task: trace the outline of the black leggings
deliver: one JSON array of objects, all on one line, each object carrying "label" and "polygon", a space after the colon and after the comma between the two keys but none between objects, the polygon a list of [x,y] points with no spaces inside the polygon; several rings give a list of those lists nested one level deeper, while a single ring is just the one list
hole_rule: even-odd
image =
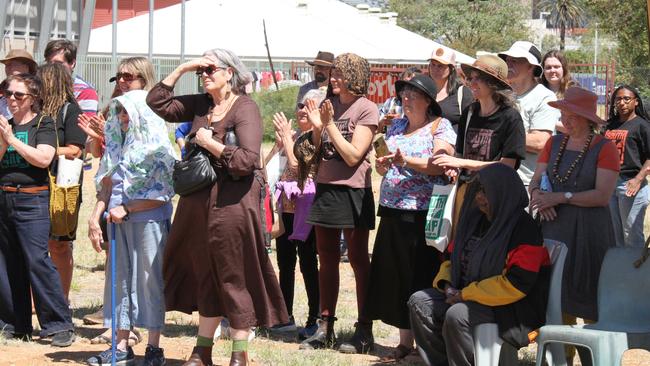
[{"label": "black leggings", "polygon": [[285,230],[285,233],[276,239],[277,259],[279,270],[279,280],[281,289],[287,309],[288,314],[291,316],[293,312],[296,255],[298,254],[300,270],[302,274],[307,295],[309,309],[308,314],[309,319],[314,320],[319,315],[319,302],[318,264],[314,230],[312,229],[306,241],[289,240],[288,238],[292,233],[294,213],[283,213],[282,218]]}]

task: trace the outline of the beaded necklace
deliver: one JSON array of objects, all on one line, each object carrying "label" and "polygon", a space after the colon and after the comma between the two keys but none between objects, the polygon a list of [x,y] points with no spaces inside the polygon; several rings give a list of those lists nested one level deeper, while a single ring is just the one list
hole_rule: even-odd
[{"label": "beaded necklace", "polygon": [[567,171],[566,171],[565,175],[561,177],[559,173],[559,164],[565,152],[568,141],[570,137],[567,135],[563,138],[555,161],[553,167],[552,173],[555,180],[561,183],[565,183],[568,179],[589,148],[590,145],[594,137],[594,133],[590,133],[582,149],[576,158],[572,163]]}]

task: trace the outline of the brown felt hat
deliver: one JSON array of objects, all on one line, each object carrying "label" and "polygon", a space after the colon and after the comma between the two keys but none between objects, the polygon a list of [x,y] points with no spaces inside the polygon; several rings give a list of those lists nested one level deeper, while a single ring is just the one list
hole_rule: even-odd
[{"label": "brown felt hat", "polygon": [[11,49],[0,62],[4,64],[12,60],[16,60],[21,61],[28,64],[29,69],[31,74],[35,74],[37,69],[37,64],[30,53],[24,50],[20,49]]},{"label": "brown felt hat", "polygon": [[581,116],[597,124],[602,125],[607,123],[597,115],[597,106],[598,96],[591,91],[578,87],[569,87],[564,94],[564,99],[555,101],[547,102],[550,106],[561,110],[565,110]]},{"label": "brown felt hat", "polygon": [[305,62],[310,65],[313,66],[319,65],[317,66],[333,67],[334,59],[334,54],[330,52],[323,51],[319,51],[316,57],[313,61],[310,61],[306,60]]},{"label": "brown felt hat", "polygon": [[511,85],[507,82],[508,67],[505,61],[496,55],[488,54],[477,57],[473,64],[461,64],[462,71],[468,78],[471,71],[477,71],[492,78],[505,88],[510,90],[512,89]]}]

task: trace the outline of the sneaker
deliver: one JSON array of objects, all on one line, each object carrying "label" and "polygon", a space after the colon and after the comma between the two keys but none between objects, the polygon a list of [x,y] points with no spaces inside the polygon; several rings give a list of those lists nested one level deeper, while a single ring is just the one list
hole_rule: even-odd
[{"label": "sneaker", "polygon": [[270,332],[275,333],[286,333],[295,332],[298,330],[297,329],[293,315],[289,317],[289,322],[283,324],[279,324],[275,325],[270,328]]},{"label": "sneaker", "polygon": [[54,334],[52,340],[51,345],[57,347],[66,347],[71,346],[75,339],[75,334],[73,330],[67,330],[65,331],[59,332]]},{"label": "sneaker", "polygon": [[299,346],[299,350],[310,350],[328,348],[334,348],[336,342],[336,338],[334,330],[334,321],[337,319],[334,317],[327,317],[327,320],[319,320],[317,328],[313,335],[301,342]]},{"label": "sneaker", "polygon": [[[132,348],[127,346],[126,352],[116,348],[115,361],[116,359],[115,365],[122,366],[133,365],[135,362],[135,357]],[[111,361],[112,352],[110,348],[97,355],[92,357],[87,360],[87,364],[91,366],[104,366],[111,365]]]},{"label": "sneaker", "polygon": [[349,341],[345,342],[339,346],[339,352],[351,354],[357,353],[360,354],[366,354],[373,350],[374,346],[374,338],[372,332],[372,323],[361,323],[357,322],[355,325],[355,330],[354,334]]},{"label": "sneaker", "polygon": [[166,362],[162,348],[151,346],[153,345],[147,345],[145,353],[144,360],[141,366],[163,366]]},{"label": "sneaker", "polygon": [[316,330],[318,329],[318,325],[315,320],[308,320],[304,327],[298,332],[298,336],[300,340],[303,340],[308,338],[315,334]]}]

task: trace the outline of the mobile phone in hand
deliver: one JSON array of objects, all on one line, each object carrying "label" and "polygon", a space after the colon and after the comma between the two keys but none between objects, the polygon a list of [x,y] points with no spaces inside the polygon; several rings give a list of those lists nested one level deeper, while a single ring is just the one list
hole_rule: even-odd
[{"label": "mobile phone in hand", "polygon": [[383,135],[378,136],[373,143],[373,146],[375,150],[377,158],[385,156],[390,154],[391,153],[386,143],[385,139]]}]

